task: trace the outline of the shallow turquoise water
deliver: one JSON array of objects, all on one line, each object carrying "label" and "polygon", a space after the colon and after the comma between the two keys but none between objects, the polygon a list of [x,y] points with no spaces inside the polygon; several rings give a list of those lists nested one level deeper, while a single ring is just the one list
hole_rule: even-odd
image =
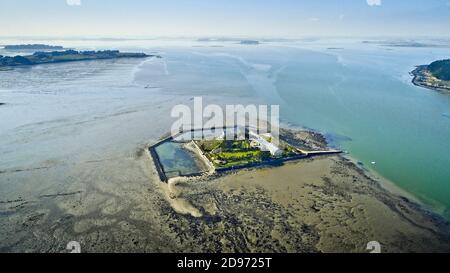
[{"label": "shallow turquoise water", "polygon": [[195,173],[201,172],[201,170],[198,165],[197,165],[193,156],[183,149],[181,143],[170,142],[166,142],[155,149],[160,159],[161,164],[162,164],[167,177],[175,177],[181,175],[187,175]]},{"label": "shallow turquoise water", "polygon": [[[395,69],[388,69],[384,66],[378,67],[360,63],[344,66],[336,62],[334,56],[324,57],[330,59],[317,66],[315,56],[301,56],[299,60],[290,62],[283,73],[278,77],[277,88],[280,96],[286,104],[283,116],[290,121],[337,135],[338,144],[353,156],[377,172],[447,215],[450,207],[450,119],[444,115],[450,111],[450,97],[413,86],[397,77]],[[343,136],[344,141],[339,141],[339,136]],[[376,166],[370,163],[376,161]],[[399,57],[397,62],[402,62]]]},{"label": "shallow turquoise water", "polygon": [[345,49],[337,51],[327,50],[325,45],[296,45],[245,47],[228,47],[220,49],[175,49],[168,51],[164,61],[166,76],[151,77],[157,65],[149,66],[143,79],[155,83],[169,93],[201,95],[219,104],[222,97],[230,98],[233,103],[257,103],[280,104],[282,122],[315,129],[325,133],[333,142],[369,168],[388,179],[442,213],[448,216],[450,207],[450,110],[450,97],[411,85],[409,73],[415,66],[450,56],[450,49],[429,49],[403,48],[389,49],[355,43],[342,45]]}]

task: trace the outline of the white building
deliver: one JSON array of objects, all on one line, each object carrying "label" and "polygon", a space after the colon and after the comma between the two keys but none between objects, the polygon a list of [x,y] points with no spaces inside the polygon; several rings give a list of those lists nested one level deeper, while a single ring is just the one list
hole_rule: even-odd
[{"label": "white building", "polygon": [[249,132],[250,140],[255,142],[258,143],[259,147],[262,151],[268,151],[272,154],[270,155],[277,157],[282,156],[283,151],[277,146],[264,139],[264,138],[257,134],[251,131]]}]

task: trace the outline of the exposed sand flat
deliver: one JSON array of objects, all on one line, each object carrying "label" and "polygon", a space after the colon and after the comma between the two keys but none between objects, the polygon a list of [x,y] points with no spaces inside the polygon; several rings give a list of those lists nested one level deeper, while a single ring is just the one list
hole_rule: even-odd
[{"label": "exposed sand flat", "polygon": [[134,154],[97,162],[86,162],[73,165],[26,172],[1,174],[3,179],[22,176],[27,180],[31,175],[38,183],[63,171],[72,180],[56,189],[42,189],[42,197],[24,195],[19,199],[1,203],[1,213],[10,215],[0,223],[3,232],[0,236],[0,251],[64,252],[68,241],[80,241],[83,252],[320,252],[364,252],[367,242],[377,240],[382,244],[382,250],[388,252],[430,251],[435,252],[450,250],[448,226],[444,225],[442,219],[427,213],[405,199],[389,193],[368,177],[352,163],[339,156],[328,156],[293,162],[280,167],[249,170],[212,179],[186,179],[167,184],[161,183],[149,156],[143,147]]},{"label": "exposed sand flat", "polygon": [[[381,243],[384,251],[394,252],[403,251],[446,251],[450,249],[448,228],[433,220],[433,218],[406,199],[390,194],[344,158],[337,156],[321,158],[290,164],[277,168],[243,172],[239,174],[221,179],[217,186],[229,196],[240,196],[245,195],[249,192],[257,192],[266,197],[275,205],[280,206],[286,215],[283,223],[268,221],[266,229],[272,229],[271,233],[284,238],[284,248],[288,251],[299,251],[301,247],[291,243],[297,241],[306,240],[310,242],[314,241],[311,251],[334,252],[338,251],[349,252],[360,252],[365,250],[367,242],[374,240]],[[282,216],[270,210],[266,210],[265,216],[274,219]],[[285,229],[297,231],[291,234],[292,238],[285,234]],[[302,232],[303,228],[313,232]]]},{"label": "exposed sand flat", "polygon": [[[392,192],[383,187],[352,161],[339,155],[329,155],[291,162],[278,167],[243,170],[237,173],[211,179],[184,179],[182,183],[169,184],[169,195],[174,199],[181,198],[174,209],[187,216],[186,210],[197,219],[175,216],[172,226],[184,234],[183,243],[188,251],[263,252],[366,252],[367,243],[371,241],[381,242],[383,252],[443,252],[450,251],[450,234],[448,224],[440,217],[425,210],[398,191]],[[305,131],[299,132],[283,130],[285,140],[310,150],[326,148],[325,139],[319,134]],[[192,208],[196,208],[203,213],[201,217],[192,212]],[[185,209],[180,209],[179,204],[186,204]]]}]

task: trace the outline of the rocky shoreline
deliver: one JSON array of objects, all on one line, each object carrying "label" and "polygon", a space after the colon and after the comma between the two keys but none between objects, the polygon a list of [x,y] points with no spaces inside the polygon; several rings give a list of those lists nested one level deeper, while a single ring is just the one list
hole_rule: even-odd
[{"label": "rocky shoreline", "polygon": [[412,82],[414,85],[443,93],[450,94],[450,83],[449,81],[445,81],[438,79],[432,75],[428,69],[428,65],[420,65],[422,66],[417,66],[416,69],[409,73],[413,76]]}]

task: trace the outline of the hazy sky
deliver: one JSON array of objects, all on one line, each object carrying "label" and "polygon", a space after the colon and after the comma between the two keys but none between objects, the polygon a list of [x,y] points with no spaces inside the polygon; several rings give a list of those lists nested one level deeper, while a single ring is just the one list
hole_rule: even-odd
[{"label": "hazy sky", "polygon": [[247,36],[282,37],[321,36],[423,36],[443,36],[450,37],[450,0],[275,0],[94,0],[0,0],[0,36],[100,36],[105,37],[158,36]]}]

